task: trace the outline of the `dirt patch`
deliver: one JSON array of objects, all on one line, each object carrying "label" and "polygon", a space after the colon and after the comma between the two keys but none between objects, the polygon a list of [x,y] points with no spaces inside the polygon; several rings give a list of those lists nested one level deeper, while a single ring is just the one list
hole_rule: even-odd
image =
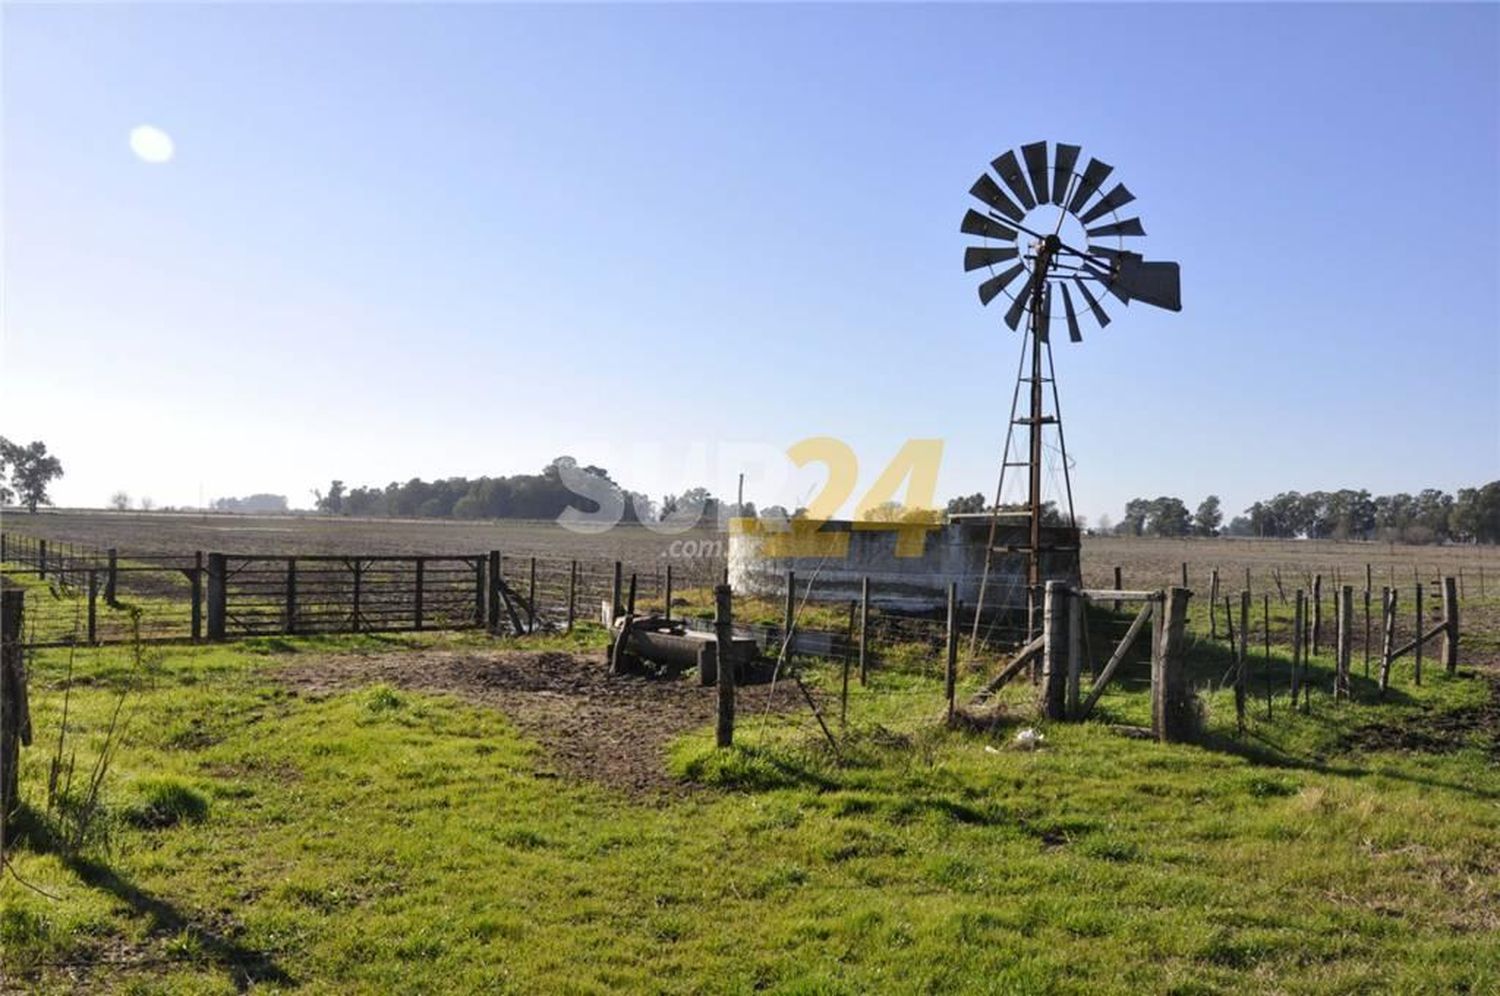
[{"label": "dirt patch", "polygon": [[1347,751],[1393,750],[1426,753],[1451,753],[1475,744],[1483,745],[1492,759],[1500,762],[1500,680],[1485,675],[1490,687],[1490,696],[1485,703],[1455,710],[1441,711],[1426,709],[1402,721],[1400,725],[1372,723],[1355,728],[1345,737],[1342,746]]},{"label": "dirt patch", "polygon": [[[454,694],[468,701],[498,709],[543,746],[560,773],[591,779],[632,794],[686,792],[690,787],[671,778],[665,767],[665,746],[680,733],[713,722],[716,706],[716,688],[699,686],[695,678],[669,679],[611,675],[602,655],[579,655],[557,652],[459,652],[419,652],[385,655],[334,655],[299,661],[274,673],[278,679],[305,695],[322,696],[381,681],[406,690]],[[780,713],[807,708],[794,684],[779,681],[772,696],[769,685],[747,686],[738,690],[737,711],[742,718],[771,707]]]}]

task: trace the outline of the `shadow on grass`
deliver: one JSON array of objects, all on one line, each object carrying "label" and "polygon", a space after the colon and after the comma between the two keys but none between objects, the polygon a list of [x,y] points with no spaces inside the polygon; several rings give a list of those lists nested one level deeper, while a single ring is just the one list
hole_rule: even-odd
[{"label": "shadow on grass", "polygon": [[104,863],[75,853],[60,840],[50,822],[27,805],[20,804],[14,818],[14,842],[37,852],[55,855],[68,870],[89,886],[103,891],[128,905],[135,915],[150,917],[150,933],[154,936],[183,934],[191,938],[205,959],[227,973],[238,991],[244,992],[259,984],[295,985],[296,981],[281,968],[269,954],[241,944],[192,920],[189,915],[167,901],[142,889]]}]

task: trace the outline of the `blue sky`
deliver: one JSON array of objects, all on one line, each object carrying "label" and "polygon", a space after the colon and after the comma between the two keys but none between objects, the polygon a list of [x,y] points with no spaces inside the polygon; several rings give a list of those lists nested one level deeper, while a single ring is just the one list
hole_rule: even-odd
[{"label": "blue sky", "polygon": [[[737,469],[808,436],[835,435],[854,447],[867,486],[908,437],[945,439],[939,497],[993,488],[1020,340],[978,302],[957,229],[971,181],[997,153],[1040,138],[1074,142],[1113,165],[1138,198],[1148,257],[1182,261],[1184,312],[1114,307],[1115,323],[1055,353],[1079,512],[1114,516],[1131,496],[1221,494],[1230,512],[1281,488],[1453,489],[1500,475],[1500,7],[1346,5],[643,7],[379,6],[6,6],[4,26],[4,434],[48,441],[68,469],[54,493],[61,504],[100,504],[117,488],[170,505],[269,489],[300,503],[332,476],[354,483],[534,470],[561,452],[604,465],[654,495],[707,481],[728,492]],[[133,157],[126,136],[144,122],[165,129],[177,144],[172,162],[152,166]],[[821,475],[813,468],[777,484],[774,466],[746,495],[761,502],[805,500]]]}]

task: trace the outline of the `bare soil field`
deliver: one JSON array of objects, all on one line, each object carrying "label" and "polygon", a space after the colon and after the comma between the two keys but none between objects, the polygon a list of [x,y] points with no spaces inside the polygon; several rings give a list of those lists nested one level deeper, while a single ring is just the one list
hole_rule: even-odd
[{"label": "bare soil field", "polygon": [[[468,702],[496,708],[543,746],[549,765],[538,771],[539,778],[561,774],[592,780],[633,795],[686,792],[690,786],[669,777],[664,756],[668,744],[683,733],[713,721],[717,688],[701,686],[691,675],[675,679],[610,675],[604,656],[556,652],[415,651],[401,654],[333,654],[304,659],[275,673],[280,681],[313,700],[381,682],[406,690],[452,694]],[[807,709],[793,683],[783,681],[774,685],[749,685],[739,688],[738,707],[744,722],[769,707],[778,713]]]}]

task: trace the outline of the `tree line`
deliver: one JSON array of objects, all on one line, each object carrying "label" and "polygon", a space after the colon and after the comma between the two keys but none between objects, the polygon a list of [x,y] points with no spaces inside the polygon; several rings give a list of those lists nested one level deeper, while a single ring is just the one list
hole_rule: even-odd
[{"label": "tree line", "polygon": [[1373,496],[1366,490],[1343,489],[1332,492],[1284,492],[1254,503],[1224,526],[1220,498],[1209,494],[1192,513],[1178,497],[1136,498],[1127,502],[1122,519],[1111,527],[1105,518],[1097,530],[1121,535],[1174,537],[1223,535],[1245,537],[1371,540],[1417,544],[1452,542],[1500,543],[1500,480],[1448,494],[1440,489],[1425,489],[1415,494],[1401,493]]}]

